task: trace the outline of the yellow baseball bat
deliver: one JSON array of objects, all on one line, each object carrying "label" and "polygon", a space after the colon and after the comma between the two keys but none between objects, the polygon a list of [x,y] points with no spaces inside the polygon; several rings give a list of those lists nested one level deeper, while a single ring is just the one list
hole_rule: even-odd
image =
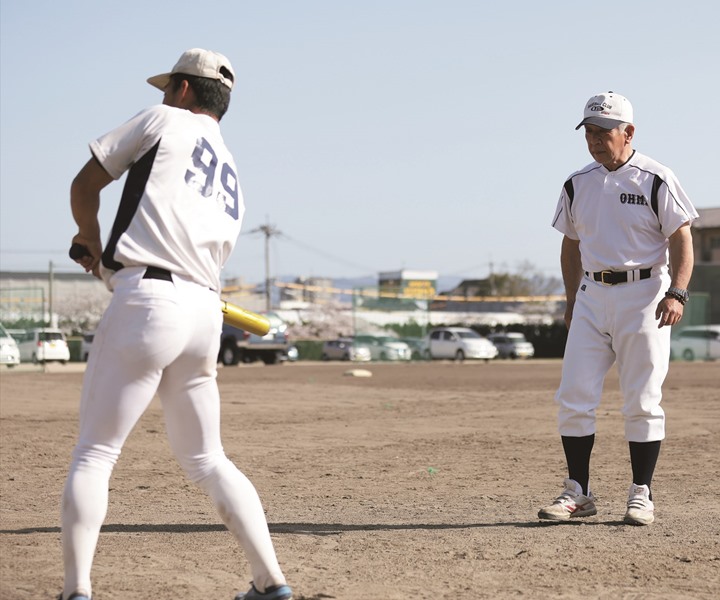
[{"label": "yellow baseball bat", "polygon": [[225,300],[221,300],[221,308],[223,315],[223,319],[225,323],[251,333],[261,336],[266,335],[270,329],[270,321],[264,316],[259,314],[242,308]]}]

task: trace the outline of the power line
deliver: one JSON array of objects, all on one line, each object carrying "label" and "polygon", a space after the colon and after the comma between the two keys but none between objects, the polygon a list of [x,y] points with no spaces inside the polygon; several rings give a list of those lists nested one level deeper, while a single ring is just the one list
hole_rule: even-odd
[{"label": "power line", "polygon": [[358,264],[338,257],[335,255],[313,247],[300,241],[283,234],[283,238],[305,249],[315,253],[329,260],[366,272],[374,272],[378,270],[376,268]]},{"label": "power line", "polygon": [[63,250],[53,249],[42,250],[38,249],[23,250],[11,249],[0,249],[0,253],[5,254],[56,254],[67,254],[67,248]]}]

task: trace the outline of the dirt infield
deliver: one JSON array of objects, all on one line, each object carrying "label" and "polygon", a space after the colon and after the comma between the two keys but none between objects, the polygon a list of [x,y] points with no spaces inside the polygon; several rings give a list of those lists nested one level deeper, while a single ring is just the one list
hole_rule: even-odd
[{"label": "dirt infield", "polygon": [[[347,364],[298,364],[279,367],[247,366],[220,369],[225,451],[255,484],[263,500],[280,560],[298,600],[365,600],[525,598],[715,598],[720,587],[720,363],[673,363],[665,388],[668,431],[655,477],[656,523],[646,528],[622,525],[630,471],[627,446],[623,440],[616,370],[608,375],[592,466],[592,483],[598,499],[598,516],[565,524],[540,524],[536,510],[560,492],[565,464],[556,430],[553,394],[560,376],[560,361],[498,362],[487,364],[372,364],[370,379],[346,376]],[[155,400],[132,434],[111,480],[110,508],[99,543],[93,575],[96,600],[230,599],[250,580],[246,562],[205,495],[185,479],[167,446],[159,403]],[[0,372],[0,481],[0,596],[3,600],[50,599],[61,589],[62,575],[59,521],[60,495],[75,435],[82,373],[59,366]]]}]

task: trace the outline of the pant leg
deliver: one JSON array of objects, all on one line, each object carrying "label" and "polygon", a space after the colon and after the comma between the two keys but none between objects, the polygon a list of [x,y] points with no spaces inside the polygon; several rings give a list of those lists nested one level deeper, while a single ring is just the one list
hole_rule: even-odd
[{"label": "pant leg", "polygon": [[667,278],[663,276],[628,284],[619,289],[616,321],[613,346],[616,351],[620,384],[624,399],[622,413],[625,419],[625,438],[631,442],[647,442],[663,440],[665,436],[665,415],[661,406],[662,386],[669,368],[670,342],[670,327],[658,328],[655,310],[669,284]]},{"label": "pant leg", "polygon": [[278,563],[261,502],[253,485],[226,456],[221,443],[220,428],[220,401],[216,377],[216,367],[220,341],[222,318],[216,293],[196,287],[185,290],[186,310],[182,322],[195,329],[181,355],[165,369],[158,392],[163,405],[170,444],[181,465],[190,479],[200,485],[212,499],[223,521],[242,547],[249,562],[254,583],[261,590],[273,585],[285,584],[285,580]]},{"label": "pant leg", "polygon": [[176,306],[167,287],[173,283],[141,279],[141,274],[129,271],[119,278],[110,304],[98,328],[84,378],[80,410],[80,431],[63,493],[61,512],[65,577],[64,590],[65,598],[79,588],[91,593],[90,572],[99,533],[107,511],[109,480],[124,443],[135,424],[152,400],[161,377],[162,370],[178,353]]},{"label": "pant leg", "polygon": [[596,410],[600,403],[605,376],[615,360],[615,354],[611,345],[611,338],[607,330],[607,307],[605,295],[606,290],[584,278],[577,295],[563,360],[561,383],[554,398],[559,405],[558,422],[560,436],[583,437],[595,434]]}]

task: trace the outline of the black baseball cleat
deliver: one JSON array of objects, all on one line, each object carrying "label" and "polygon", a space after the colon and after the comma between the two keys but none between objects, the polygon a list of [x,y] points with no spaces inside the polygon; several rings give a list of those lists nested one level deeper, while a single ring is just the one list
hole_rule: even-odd
[{"label": "black baseball cleat", "polygon": [[292,591],[290,587],[286,585],[274,586],[269,588],[263,593],[259,592],[251,582],[251,587],[249,591],[244,593],[242,592],[237,594],[234,600],[292,600]]},{"label": "black baseball cleat", "polygon": [[[83,592],[75,592],[66,600],[92,600],[92,598]],[[61,592],[57,599],[58,600],[63,600],[63,595]]]}]

